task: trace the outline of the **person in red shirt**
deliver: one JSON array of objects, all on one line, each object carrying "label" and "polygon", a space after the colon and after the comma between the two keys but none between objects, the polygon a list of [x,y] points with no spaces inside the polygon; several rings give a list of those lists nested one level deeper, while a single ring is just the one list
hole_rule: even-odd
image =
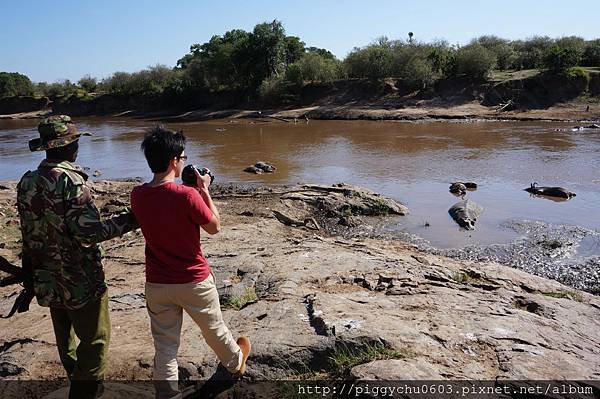
[{"label": "person in red shirt", "polygon": [[250,351],[250,340],[246,337],[239,337],[236,343],[223,320],[215,281],[209,265],[203,254],[200,242],[200,228],[211,235],[220,232],[220,215],[209,194],[210,175],[201,175],[196,171],[197,187],[176,184],[175,179],[180,177],[186,158],[185,151],[185,138],[182,132],[173,132],[158,125],[146,134],[141,146],[154,177],[151,182],[135,187],[131,194],[131,207],[145,237],[146,277],[145,294],[155,349],[154,376],[157,398],[179,397],[177,355],[180,339],[183,310],[187,312],[200,328],[202,334],[221,362],[233,374],[238,377],[245,372],[247,358]]}]

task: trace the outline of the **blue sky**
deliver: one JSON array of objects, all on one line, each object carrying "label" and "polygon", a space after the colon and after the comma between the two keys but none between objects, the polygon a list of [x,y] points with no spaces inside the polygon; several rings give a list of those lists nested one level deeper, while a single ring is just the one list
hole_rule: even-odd
[{"label": "blue sky", "polygon": [[226,1],[174,0],[170,1],[114,0],[53,0],[0,0],[0,7],[3,17],[0,26],[0,71],[25,73],[34,81],[77,80],[86,73],[101,79],[116,71],[135,71],[158,63],[172,66],[188,51],[191,44],[206,42],[211,36],[236,28],[251,30],[255,24],[276,19],[282,21],[288,35],[300,36],[307,45],[327,48],[342,59],[354,46],[362,46],[383,35],[393,39],[404,39],[411,30],[418,40],[446,39],[451,43],[465,44],[472,38],[488,33],[509,39],[525,38],[536,35],[560,36],[577,35],[587,39],[600,38],[600,26],[597,21],[600,10],[600,0],[565,1],[561,0],[533,1],[528,0],[476,1],[371,0],[287,1]]}]

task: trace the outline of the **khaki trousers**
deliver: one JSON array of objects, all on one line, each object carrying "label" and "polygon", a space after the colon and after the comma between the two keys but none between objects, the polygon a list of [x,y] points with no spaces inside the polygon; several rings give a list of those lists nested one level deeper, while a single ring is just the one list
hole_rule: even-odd
[{"label": "khaki trousers", "polygon": [[218,294],[212,274],[200,283],[172,284],[160,284],[146,282],[145,289],[147,308],[151,323],[151,329],[155,346],[154,373],[153,377],[157,391],[157,398],[164,398],[177,397],[179,393],[177,386],[178,375],[177,354],[179,346],[183,315],[184,309],[199,327],[205,340],[215,353],[222,364],[232,373],[238,371],[242,363],[242,352],[222,319]]}]

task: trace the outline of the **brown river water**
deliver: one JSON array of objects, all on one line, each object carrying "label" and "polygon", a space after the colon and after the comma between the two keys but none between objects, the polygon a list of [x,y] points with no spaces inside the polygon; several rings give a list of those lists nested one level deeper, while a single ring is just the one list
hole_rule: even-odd
[{"label": "brown river water", "polygon": [[[503,244],[519,238],[519,233],[503,225],[509,220],[527,220],[559,225],[575,225],[595,231],[600,231],[600,130],[571,131],[572,123],[516,122],[477,122],[463,123],[433,122],[421,123],[358,121],[316,121],[293,123],[240,120],[233,121],[219,121],[166,124],[171,129],[183,129],[188,139],[186,151],[191,163],[209,167],[214,173],[218,182],[290,184],[305,182],[331,184],[341,182],[362,186],[391,197],[407,205],[411,212],[409,216],[395,219],[391,228],[421,237],[437,248],[458,248],[470,245]],[[151,175],[139,148],[144,130],[157,122],[135,119],[77,118],[78,129],[94,135],[80,139],[79,165],[89,168],[90,175],[97,169],[103,173],[98,179],[137,177],[149,179]],[[34,120],[11,121],[3,119],[0,123],[0,180],[18,180],[25,170],[37,167],[44,153],[30,153],[26,142],[37,135]],[[446,211],[460,199],[447,192],[452,181],[474,181],[480,186],[476,191],[468,193],[467,197],[483,206],[484,210],[475,231],[461,231]],[[572,201],[560,202],[532,196],[522,190],[534,181],[546,186],[562,186],[578,194]],[[253,175],[243,172],[244,168],[260,160],[274,164],[278,168],[274,174]],[[588,256],[600,254],[600,246],[595,240],[579,248]]]}]

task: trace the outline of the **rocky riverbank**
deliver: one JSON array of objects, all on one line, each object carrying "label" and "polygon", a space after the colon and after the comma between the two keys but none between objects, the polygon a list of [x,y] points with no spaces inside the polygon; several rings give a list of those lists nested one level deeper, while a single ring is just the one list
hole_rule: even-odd
[{"label": "rocky riverbank", "polygon": [[[216,276],[226,321],[235,335],[247,334],[253,343],[246,380],[329,378],[343,378],[355,381],[375,379],[542,379],[600,380],[600,297],[496,263],[462,260],[421,252],[413,245],[397,240],[360,238],[360,234],[338,235],[335,229],[368,230],[372,220],[407,213],[406,207],[367,191],[347,186],[307,186],[291,187],[216,187],[214,197],[223,217],[223,229],[217,236],[202,236],[204,250]],[[105,269],[109,287],[112,328],[109,379],[146,380],[151,378],[153,349],[144,297],[144,240],[139,230],[105,243]],[[29,312],[0,320],[0,374],[4,379],[49,380],[65,377],[56,352],[48,310],[33,304]],[[192,385],[194,380],[206,380],[218,374],[216,358],[203,341],[196,326],[186,316],[179,355],[181,384]],[[1,254],[18,265],[19,233],[15,202],[15,182],[3,182],[0,191]],[[97,203],[104,215],[117,211],[128,204],[128,195],[135,182],[100,182],[92,184]],[[18,286],[0,287],[0,309],[5,315],[18,293]],[[153,397],[149,385],[128,397]]]}]

